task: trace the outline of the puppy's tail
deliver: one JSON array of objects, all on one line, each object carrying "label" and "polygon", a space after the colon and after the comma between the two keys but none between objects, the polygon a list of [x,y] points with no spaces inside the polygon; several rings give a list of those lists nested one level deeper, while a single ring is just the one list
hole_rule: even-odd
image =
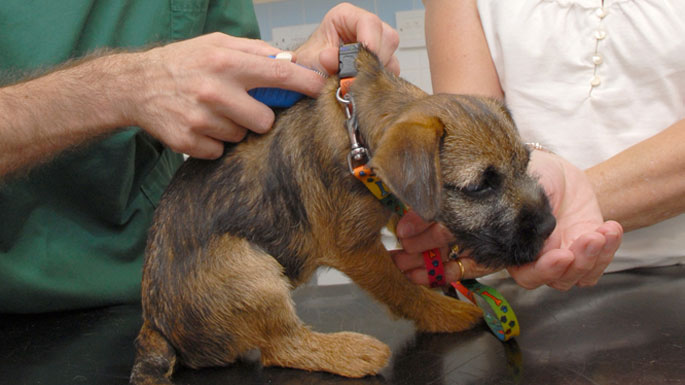
[{"label": "puppy's tail", "polygon": [[136,356],[130,379],[130,384],[137,385],[171,385],[173,384],[169,378],[173,371],[176,360],[176,353],[173,347],[162,334],[161,334],[146,320],[143,325],[138,336],[135,341],[136,349]]}]

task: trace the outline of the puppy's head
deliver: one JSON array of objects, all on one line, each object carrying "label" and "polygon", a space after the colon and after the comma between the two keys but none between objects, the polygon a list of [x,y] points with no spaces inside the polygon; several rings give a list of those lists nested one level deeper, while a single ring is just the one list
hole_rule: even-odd
[{"label": "puppy's head", "polygon": [[530,153],[521,141],[510,115],[503,105],[492,99],[470,96],[434,95],[412,101],[400,116],[385,130],[377,144],[370,164],[395,194],[426,220],[435,220],[444,224],[454,235],[461,250],[469,250],[476,261],[491,268],[523,264],[534,260],[545,240],[555,227],[555,221],[545,194],[535,179],[526,173]]}]

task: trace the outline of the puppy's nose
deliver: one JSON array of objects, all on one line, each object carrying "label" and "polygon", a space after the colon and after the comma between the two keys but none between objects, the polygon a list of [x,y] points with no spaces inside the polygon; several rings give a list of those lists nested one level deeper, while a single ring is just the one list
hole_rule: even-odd
[{"label": "puppy's nose", "polygon": [[539,222],[537,227],[537,231],[541,238],[545,239],[552,233],[556,226],[556,220],[554,216],[550,214],[543,216],[541,223]]}]

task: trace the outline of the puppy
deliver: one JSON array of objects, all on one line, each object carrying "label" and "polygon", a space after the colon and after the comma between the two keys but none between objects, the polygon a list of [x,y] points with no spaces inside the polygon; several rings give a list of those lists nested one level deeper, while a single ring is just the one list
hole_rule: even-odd
[{"label": "puppy", "polygon": [[[309,279],[320,265],[339,269],[397,316],[413,320],[418,330],[429,332],[456,332],[470,328],[481,319],[481,311],[474,306],[409,282],[394,264],[380,240],[380,231],[393,215],[350,173],[347,160],[350,149],[345,112],[336,98],[338,79],[332,76],[318,100],[306,99],[280,114],[273,128],[267,135],[250,135],[240,144],[227,144],[222,158],[212,161],[190,159],[180,168],[161,200],[149,235],[142,281],[143,326],[136,340],[137,354],[131,377],[132,384],[167,384],[176,362],[192,368],[229,365],[249,349],[260,349],[263,366],[280,366],[357,377],[374,374],[386,365],[390,354],[388,346],[370,336],[349,332],[326,334],[313,331],[298,318],[289,291]],[[535,180],[526,174],[529,156],[506,109],[494,100],[477,97],[428,94],[383,69],[376,56],[362,48],[356,61],[358,76],[348,92],[354,97],[359,136],[371,153],[369,165],[397,197],[425,219],[439,221],[450,229],[462,249],[469,249],[476,261],[489,266],[519,265],[533,260],[555,225],[546,196]]]}]

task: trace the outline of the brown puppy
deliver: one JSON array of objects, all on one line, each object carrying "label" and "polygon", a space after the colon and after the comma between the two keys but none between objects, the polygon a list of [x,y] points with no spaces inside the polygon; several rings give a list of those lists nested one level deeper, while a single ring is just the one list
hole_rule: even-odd
[{"label": "brown puppy", "polygon": [[[249,349],[260,349],[262,364],[336,373],[350,378],[374,374],[385,366],[390,354],[388,346],[369,336],[348,332],[324,334],[310,330],[296,315],[289,291],[309,279],[320,265],[339,269],[391,310],[394,315],[414,320],[419,331],[454,332],[468,329],[480,319],[480,309],[409,282],[392,262],[380,239],[380,231],[392,215],[349,171],[346,159],[351,147],[345,125],[346,117],[336,97],[337,78],[331,78],[318,100],[304,100],[281,114],[269,134],[248,136],[241,144],[227,144],[223,157],[214,161],[190,160],[181,167],[161,200],[149,238],[142,287],[144,324],[136,341],[137,355],[130,382],[137,384],[167,384],[176,361],[193,368],[228,365]],[[349,92],[355,100],[360,135],[372,155],[370,165],[398,197],[424,218],[443,222],[454,234],[461,249],[470,249],[480,262],[494,267],[531,262],[555,224],[546,197],[536,181],[525,173],[530,155],[520,140],[509,114],[501,104],[486,98],[446,95],[430,96],[409,83],[383,70],[376,57],[362,48],[357,61],[358,75]]]}]

